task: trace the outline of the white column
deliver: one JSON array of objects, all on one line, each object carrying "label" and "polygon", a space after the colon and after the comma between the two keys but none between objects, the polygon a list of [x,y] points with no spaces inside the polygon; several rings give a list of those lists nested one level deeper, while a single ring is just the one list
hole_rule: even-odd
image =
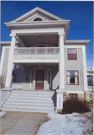
[{"label": "white column", "polygon": [[86,57],[85,46],[83,46],[82,49],[83,61],[83,70],[84,82],[84,91],[87,91],[88,90],[87,83],[87,70],[86,61]]},{"label": "white column", "polygon": [[12,36],[11,45],[9,51],[8,63],[7,72],[6,82],[5,87],[9,88],[11,83],[11,77],[12,73],[13,61],[14,50],[15,44],[15,38],[16,34],[12,34],[9,36]]},{"label": "white column", "polygon": [[65,33],[64,32],[62,33],[59,32],[58,34],[59,36],[59,47],[60,51],[59,58],[59,88],[60,90],[64,89],[64,37]]},{"label": "white column", "polygon": [[58,113],[58,111],[63,109],[63,91],[61,90],[56,90],[57,94],[57,98],[56,107],[56,113]]},{"label": "white column", "polygon": [[0,70],[0,77],[2,75],[3,65],[5,52],[5,47],[2,47],[2,53],[1,57]]}]

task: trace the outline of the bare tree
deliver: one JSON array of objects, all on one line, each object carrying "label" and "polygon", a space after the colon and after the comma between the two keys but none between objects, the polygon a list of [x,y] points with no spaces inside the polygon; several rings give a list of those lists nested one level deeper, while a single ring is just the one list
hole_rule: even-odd
[{"label": "bare tree", "polygon": [[5,87],[5,77],[6,76],[2,75],[0,77],[0,87],[3,88]]}]

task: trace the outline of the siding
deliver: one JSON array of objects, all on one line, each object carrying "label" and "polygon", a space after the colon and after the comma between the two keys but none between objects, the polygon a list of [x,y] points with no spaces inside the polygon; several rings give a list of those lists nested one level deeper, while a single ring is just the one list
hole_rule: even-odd
[{"label": "siding", "polygon": [[[84,85],[83,70],[83,63],[82,52],[82,48],[77,48],[77,60],[67,60],[67,49],[65,49],[65,90],[74,90],[75,91],[80,90],[84,90]],[[67,76],[66,78],[67,74],[66,71],[68,70],[79,70],[79,85],[67,85]]]},{"label": "siding", "polygon": [[57,89],[59,86],[59,77],[58,66],[54,66],[52,69],[52,89]]},{"label": "siding", "polygon": [[[27,67],[24,69],[22,69],[18,67],[17,72],[17,83],[21,83],[22,85],[22,89],[30,89],[30,69],[31,68]],[[25,78],[26,78],[27,76],[28,80],[27,82]]]}]

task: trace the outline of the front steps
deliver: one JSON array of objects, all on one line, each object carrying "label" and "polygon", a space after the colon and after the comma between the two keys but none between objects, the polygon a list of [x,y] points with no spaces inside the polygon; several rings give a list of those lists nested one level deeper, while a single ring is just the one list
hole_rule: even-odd
[{"label": "front steps", "polygon": [[10,95],[2,106],[1,110],[10,111],[15,111],[30,112],[37,112],[46,113],[55,111],[56,95],[54,91],[38,91],[22,90],[13,90]]}]

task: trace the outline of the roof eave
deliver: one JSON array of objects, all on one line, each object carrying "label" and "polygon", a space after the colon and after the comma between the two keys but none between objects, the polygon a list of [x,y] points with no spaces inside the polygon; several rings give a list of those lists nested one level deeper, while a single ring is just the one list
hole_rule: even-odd
[{"label": "roof eave", "polygon": [[[10,46],[11,45],[11,41],[0,41],[0,45],[3,46]],[[17,40],[16,43],[17,46],[19,44]]]},{"label": "roof eave", "polygon": [[73,44],[73,45],[77,44],[81,45],[79,44],[87,46],[87,44],[92,40],[66,40],[65,43],[65,45],[69,44]]}]

